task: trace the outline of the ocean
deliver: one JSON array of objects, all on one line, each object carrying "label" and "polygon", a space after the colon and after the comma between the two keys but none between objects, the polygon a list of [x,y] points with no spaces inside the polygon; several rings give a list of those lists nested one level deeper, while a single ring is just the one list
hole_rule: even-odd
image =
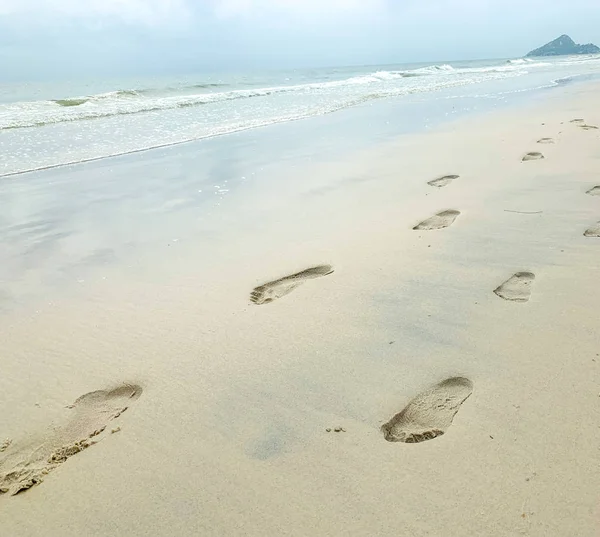
[{"label": "ocean", "polygon": [[447,115],[491,106],[579,79],[594,77],[600,72],[600,56],[453,62],[433,64],[408,64],[271,71],[246,74],[189,75],[184,77],[7,84],[0,84],[0,119],[1,143],[0,177],[148,150],[280,123],[295,121],[384,102],[407,109],[402,128],[409,129],[407,117],[415,117],[405,106],[418,103],[436,111],[438,121]]}]

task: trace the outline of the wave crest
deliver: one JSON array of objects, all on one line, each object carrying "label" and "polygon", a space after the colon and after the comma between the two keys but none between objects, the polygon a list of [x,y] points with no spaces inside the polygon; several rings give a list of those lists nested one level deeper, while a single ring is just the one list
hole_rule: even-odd
[{"label": "wave crest", "polygon": [[[71,97],[49,101],[16,102],[0,106],[0,130],[34,127],[60,123],[201,106],[209,104],[287,94],[307,95],[312,94],[325,96],[333,101],[361,98],[366,94],[383,97],[428,91],[432,88],[474,83],[497,77],[516,76],[525,73],[519,63],[477,68],[454,67],[445,63],[406,70],[380,70],[343,79],[266,87],[235,89],[216,91],[188,91],[193,88],[211,90],[229,85],[219,82],[213,82],[184,86],[179,89],[171,88],[155,89],[124,89],[87,96]],[[423,82],[405,80],[423,76]],[[528,67],[542,64],[527,63]]]},{"label": "wave crest", "polygon": [[64,107],[79,106],[89,101],[89,99],[87,98],[67,98],[69,99],[65,99],[53,100],[52,102]]}]

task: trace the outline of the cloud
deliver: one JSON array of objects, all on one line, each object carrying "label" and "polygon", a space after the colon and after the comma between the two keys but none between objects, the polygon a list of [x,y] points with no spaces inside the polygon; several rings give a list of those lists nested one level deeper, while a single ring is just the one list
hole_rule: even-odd
[{"label": "cloud", "polygon": [[[59,17],[68,20],[92,20],[100,18],[106,21],[123,21],[128,23],[155,26],[185,21],[206,22],[217,19],[222,21],[239,20],[269,20],[273,23],[292,21],[302,23],[341,23],[349,20],[360,21],[382,20],[386,17],[396,17],[397,21],[426,26],[428,19],[447,19],[456,20],[464,16],[466,22],[481,18],[510,13],[519,19],[544,19],[547,12],[565,11],[568,2],[541,0],[528,0],[525,8],[522,0],[0,0],[0,16],[17,15],[51,24]],[[597,3],[587,0],[569,0],[567,10],[598,11]]]},{"label": "cloud", "polygon": [[147,25],[154,25],[166,22],[185,18],[189,11],[187,0],[0,0],[0,15],[6,16],[13,15],[26,15],[38,19],[49,16],[53,18],[57,16],[75,19],[116,19],[131,23],[139,23]]},{"label": "cloud", "polygon": [[196,17],[225,19],[244,18],[271,18],[275,17],[309,19],[317,21],[370,15],[381,13],[390,0],[0,0],[0,15],[25,15],[38,18],[46,16],[57,16],[75,19],[92,19],[100,17],[110,19],[117,19],[131,23],[139,23],[153,25]]},{"label": "cloud", "polygon": [[229,18],[247,16],[256,16],[271,15],[309,17],[317,16],[327,18],[342,16],[371,15],[381,12],[388,5],[388,0],[212,0],[213,9],[219,18]]}]

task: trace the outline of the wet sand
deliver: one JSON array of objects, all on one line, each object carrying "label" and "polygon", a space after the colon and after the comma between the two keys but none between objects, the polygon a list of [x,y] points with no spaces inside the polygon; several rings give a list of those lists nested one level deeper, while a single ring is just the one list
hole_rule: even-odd
[{"label": "wet sand", "polygon": [[[432,535],[437,536],[560,535],[595,536],[598,530],[600,463],[600,348],[597,324],[599,238],[590,232],[600,219],[598,170],[599,124],[597,83],[588,83],[555,92],[538,105],[472,117],[330,161],[308,159],[300,165],[256,168],[256,176],[206,205],[193,196],[202,188],[189,163],[195,158],[180,150],[38,174],[36,183],[21,177],[12,189],[3,222],[2,355],[0,439],[0,528],[8,535],[47,536],[182,535]],[[15,496],[15,483],[42,454],[57,465]],[[169,173],[173,181],[134,189],[126,179],[150,169],[157,179]],[[73,200],[68,211],[44,180]],[[230,174],[219,167],[218,191]],[[26,199],[29,220],[20,221]],[[121,401],[131,391],[135,404]],[[545,158],[523,159],[534,152]]]}]

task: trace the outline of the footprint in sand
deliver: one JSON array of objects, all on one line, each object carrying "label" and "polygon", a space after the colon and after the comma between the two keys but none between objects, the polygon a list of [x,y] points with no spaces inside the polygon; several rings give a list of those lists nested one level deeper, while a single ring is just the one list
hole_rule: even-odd
[{"label": "footprint in sand", "polygon": [[550,138],[542,138],[537,141],[538,144],[555,144],[554,139]]},{"label": "footprint in sand", "polygon": [[584,236],[589,237],[600,237],[600,222],[597,223],[597,224],[589,228],[584,232]]},{"label": "footprint in sand", "polygon": [[535,275],[530,272],[518,272],[494,290],[494,293],[498,296],[509,301],[526,302],[530,299],[532,283],[535,279]]},{"label": "footprint in sand", "polygon": [[586,193],[590,195],[600,196],[600,186],[594,186],[594,187],[587,191]]},{"label": "footprint in sand", "polygon": [[523,162],[528,161],[544,159],[545,158],[543,154],[539,152],[530,152],[525,155],[522,159]]},{"label": "footprint in sand", "polygon": [[454,377],[443,381],[412,399],[404,409],[381,427],[385,440],[392,442],[417,443],[436,438],[444,434],[452,423],[455,415],[464,401],[472,394],[473,384],[468,378]]},{"label": "footprint in sand", "polygon": [[124,385],[111,390],[91,392],[80,397],[69,407],[71,414],[64,424],[54,427],[47,434],[27,443],[20,445],[16,443],[6,446],[4,455],[0,460],[0,494],[5,493],[14,495],[42,482],[45,476],[74,455],[98,442],[95,438],[105,430],[109,422],[119,417],[142,394],[142,388],[136,385]]},{"label": "footprint in sand", "polygon": [[570,120],[570,123],[574,123],[575,124],[579,127],[585,130],[597,130],[598,128],[597,126],[593,125],[586,124],[584,119],[578,118],[579,119],[574,119]]},{"label": "footprint in sand", "polygon": [[428,185],[436,187],[441,188],[446,186],[456,179],[458,179],[460,175],[446,175],[430,181],[428,181]]},{"label": "footprint in sand", "polygon": [[290,275],[280,279],[266,283],[253,289],[250,296],[251,302],[258,305],[269,303],[288,294],[309,279],[313,279],[328,275],[334,271],[332,266],[328,265],[322,265],[306,269],[298,273]]},{"label": "footprint in sand", "polygon": [[433,230],[440,229],[448,227],[453,224],[456,219],[460,214],[460,212],[456,210],[445,210],[423,221],[414,227],[413,226],[413,230]]}]

